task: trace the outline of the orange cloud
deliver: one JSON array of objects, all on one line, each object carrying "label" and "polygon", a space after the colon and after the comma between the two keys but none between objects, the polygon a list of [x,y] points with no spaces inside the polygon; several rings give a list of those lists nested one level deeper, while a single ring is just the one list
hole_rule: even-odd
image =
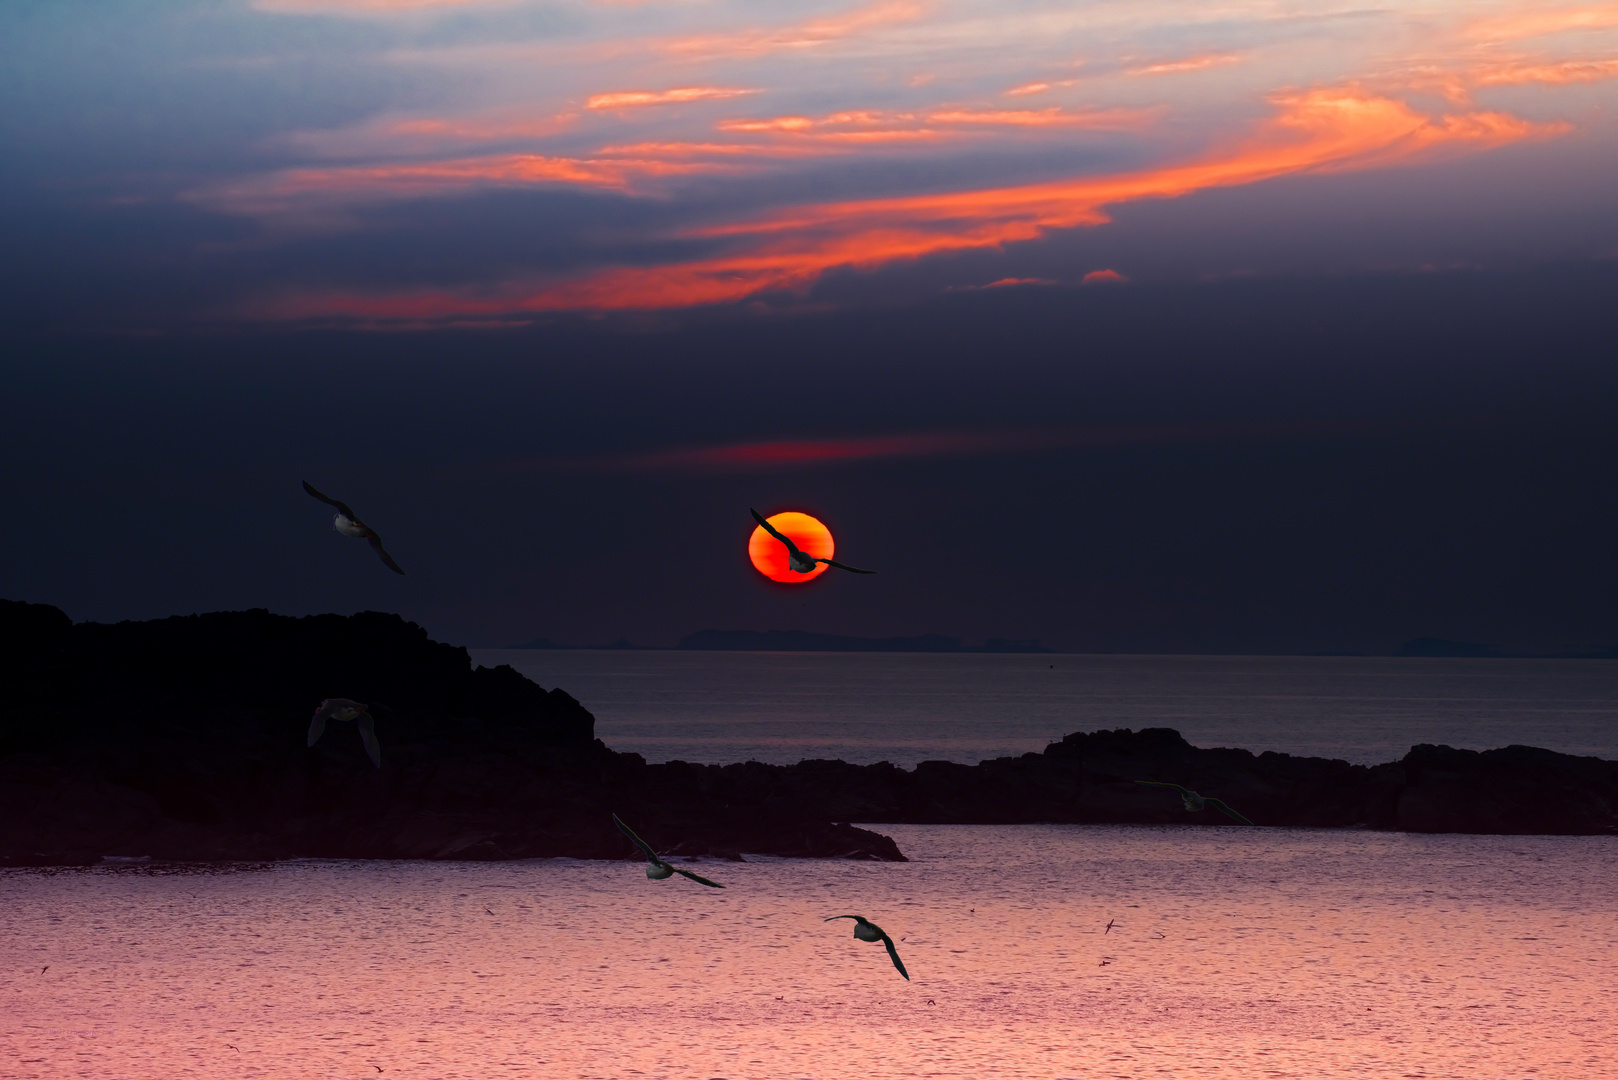
[{"label": "orange cloud", "polygon": [[744,132],[803,132],[821,128],[854,125],[874,125],[914,119],[913,114],[898,114],[894,116],[872,111],[861,110],[836,113],[817,118],[794,115],[755,119],[749,118],[721,120],[715,125],[720,130]]},{"label": "orange cloud", "polygon": [[[797,139],[856,143],[897,142],[951,138],[955,134],[913,125],[919,120],[914,113],[888,114],[870,111],[849,111],[817,117],[794,115],[760,118],[738,118],[719,121],[715,127],[726,132],[788,136]],[[1079,127],[1097,130],[1133,130],[1144,126],[1159,114],[1157,109],[1112,109],[1071,112],[1055,106],[1041,110],[947,110],[926,114],[925,121],[938,124],[989,127]]]},{"label": "orange cloud", "polygon": [[681,38],[662,43],[659,48],[665,52],[711,56],[755,55],[785,49],[813,48],[878,26],[917,19],[925,13],[924,5],[908,0],[887,0],[869,7],[857,9],[840,15],[816,19],[782,28],[749,30],[731,34]]},{"label": "orange cloud", "polygon": [[1167,61],[1125,68],[1124,73],[1131,76],[1140,76],[1178,73],[1205,69],[1210,67],[1242,62],[1245,56],[1238,53],[1224,53],[1220,54],[1204,54],[1179,60]]},{"label": "orange cloud", "polygon": [[1529,83],[1566,84],[1601,80],[1618,77],[1618,58],[1592,61],[1567,61],[1552,63],[1531,64],[1527,63],[1504,65],[1491,70],[1478,71],[1472,76],[1475,85],[1493,85]]},{"label": "orange cloud", "polygon": [[988,289],[1032,285],[1048,286],[1058,284],[1057,282],[1051,279],[1037,278],[1021,278],[1005,277],[981,286],[984,289]]},{"label": "orange cloud", "polygon": [[853,111],[831,114],[818,118],[796,115],[762,118],[742,118],[723,120],[715,125],[720,131],[788,137],[794,140],[866,145],[887,142],[937,141],[950,135],[922,127],[896,127],[874,128],[869,125],[915,122],[914,114],[904,113],[892,115],[868,111]]},{"label": "orange cloud", "polygon": [[1463,31],[1463,36],[1470,39],[1491,42],[1511,41],[1574,30],[1588,30],[1618,27],[1618,2],[1573,8],[1523,11],[1482,19],[1472,23]]},{"label": "orange cloud", "polygon": [[586,108],[595,110],[682,103],[701,100],[724,99],[753,94],[760,92],[756,89],[709,87],[682,87],[661,91],[623,91],[593,95],[586,100]]},{"label": "orange cloud", "polygon": [[777,143],[642,142],[629,144],[603,146],[596,151],[596,155],[613,157],[621,155],[637,158],[703,157],[708,156],[800,156],[822,154],[827,151],[814,147],[784,145]]},{"label": "orange cloud", "polygon": [[1441,147],[1474,150],[1564,132],[1566,125],[1536,124],[1495,112],[1426,117],[1401,102],[1351,89],[1323,89],[1275,100],[1280,112],[1247,140],[1194,161],[1110,176],[1083,177],[1019,186],[808,205],[741,222],[689,230],[683,236],[727,242],[732,249],[706,258],[668,265],[607,268],[578,279],[525,286],[513,284],[498,295],[441,291],[378,297],[306,297],[282,302],[276,310],[290,317],[339,314],[382,316],[391,309],[398,317],[549,310],[669,308],[738,301],[762,292],[807,290],[825,271],[838,267],[869,268],[899,260],[1036,239],[1050,230],[1107,223],[1106,206],[1145,199],[1174,198],[1209,188],[1247,184],[1298,173],[1373,168],[1405,162]]},{"label": "orange cloud", "polygon": [[1074,85],[1078,80],[1072,79],[1047,82],[1031,82],[1014,87],[1003,92],[1005,96],[1015,97],[1032,95],[1042,93],[1055,87],[1066,87]]},{"label": "orange cloud", "polygon": [[1081,284],[1116,283],[1128,282],[1128,278],[1124,275],[1111,269],[1102,269],[1086,273],[1081,280]]},{"label": "orange cloud", "polygon": [[286,214],[309,202],[359,203],[450,194],[483,187],[573,184],[623,191],[631,191],[637,178],[718,171],[723,166],[644,159],[584,159],[547,157],[533,154],[504,154],[444,161],[346,167],[293,169],[190,192],[187,199],[226,212],[253,215]]},{"label": "orange cloud", "polygon": [[278,137],[272,142],[288,144],[307,154],[351,160],[368,157],[430,156],[435,150],[467,143],[543,139],[568,130],[579,117],[575,112],[546,115],[497,115],[485,114],[461,116],[382,116],[362,124],[342,128],[297,131]]},{"label": "orange cloud", "polygon": [[1132,130],[1145,126],[1157,114],[1157,110],[1120,108],[1077,112],[1068,112],[1058,106],[1041,110],[953,110],[929,114],[928,119],[936,123],[974,124],[1020,126],[1070,126],[1101,130]]}]

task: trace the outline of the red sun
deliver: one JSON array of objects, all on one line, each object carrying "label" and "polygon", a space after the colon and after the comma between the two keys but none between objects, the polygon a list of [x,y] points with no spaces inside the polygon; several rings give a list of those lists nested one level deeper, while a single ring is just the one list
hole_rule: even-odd
[{"label": "red sun", "polygon": [[[748,543],[749,558],[756,570],[775,581],[789,583],[802,583],[817,577],[827,569],[826,564],[818,564],[810,573],[797,573],[790,568],[786,546],[772,536],[761,526],[755,526]],[[834,553],[833,537],[824,524],[812,516],[789,510],[767,517],[770,525],[792,539],[800,550],[814,558],[831,558]]]}]

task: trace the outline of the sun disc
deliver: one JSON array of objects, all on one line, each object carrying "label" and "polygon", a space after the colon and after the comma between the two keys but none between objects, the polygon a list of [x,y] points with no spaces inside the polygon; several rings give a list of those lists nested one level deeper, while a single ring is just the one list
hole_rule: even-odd
[{"label": "sun disc", "polygon": [[[761,526],[755,526],[748,543],[748,555],[754,567],[767,577],[778,582],[800,583],[815,579],[827,569],[826,564],[818,564],[810,573],[799,573],[791,570],[786,546],[772,536]],[[767,519],[771,525],[793,541],[801,551],[815,558],[831,558],[834,553],[833,539],[825,525],[817,519],[801,512],[789,511],[771,515]]]}]

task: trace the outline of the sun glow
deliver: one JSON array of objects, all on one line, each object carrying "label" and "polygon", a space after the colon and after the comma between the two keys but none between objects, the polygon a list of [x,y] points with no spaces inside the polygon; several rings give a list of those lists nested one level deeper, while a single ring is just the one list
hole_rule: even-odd
[{"label": "sun glow", "polygon": [[[797,573],[790,568],[786,547],[760,526],[755,526],[748,543],[748,554],[754,568],[776,582],[801,583],[814,579],[827,570],[826,564],[819,564],[809,573]],[[817,519],[801,512],[789,511],[772,515],[767,518],[771,526],[790,538],[805,553],[815,558],[831,558],[834,553],[833,539],[827,527]]]}]

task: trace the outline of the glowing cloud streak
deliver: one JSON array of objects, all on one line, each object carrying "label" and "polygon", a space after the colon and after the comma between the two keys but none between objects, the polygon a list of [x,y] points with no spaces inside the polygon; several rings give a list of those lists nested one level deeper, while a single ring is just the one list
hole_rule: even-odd
[{"label": "glowing cloud streak", "polygon": [[1041,452],[1071,448],[1169,444],[1356,434],[1373,428],[1362,420],[1310,420],[1286,422],[1240,422],[1110,425],[1053,429],[917,432],[856,437],[787,439],[582,457],[553,458],[513,463],[503,467],[509,471],[642,473],[675,472],[764,472],[890,459],[944,458]]},{"label": "glowing cloud streak", "polygon": [[1103,207],[1145,199],[1173,198],[1210,188],[1256,183],[1279,176],[1387,167],[1439,150],[1470,151],[1564,133],[1568,125],[1532,123],[1506,114],[1485,112],[1428,117],[1395,100],[1341,87],[1276,98],[1279,113],[1247,141],[1192,162],[1129,173],[998,188],[809,205],[738,223],[688,230],[682,236],[736,242],[740,249],[703,259],[658,266],[609,268],[576,280],[468,294],[444,289],[378,296],[337,295],[286,297],[258,311],[268,317],[358,316],[424,318],[553,310],[657,309],[734,302],[765,292],[802,292],[832,267],[869,268],[896,261],[1035,239],[1054,229],[1100,225],[1110,220]]},{"label": "glowing cloud streak", "polygon": [[1160,110],[1124,108],[1075,112],[1069,112],[1057,106],[1042,110],[956,110],[931,113],[927,118],[933,123],[1000,125],[1016,127],[1077,127],[1095,130],[1132,130],[1147,126]]},{"label": "glowing cloud streak", "polygon": [[188,200],[223,212],[265,217],[295,214],[303,207],[359,204],[401,199],[454,195],[477,189],[562,184],[629,192],[639,178],[722,171],[724,165],[626,158],[598,159],[554,158],[530,154],[505,154],[445,161],[366,166],[296,169],[194,190],[185,196]]},{"label": "glowing cloud streak", "polygon": [[1168,61],[1125,68],[1125,74],[1131,76],[1144,76],[1181,73],[1200,70],[1216,66],[1239,63],[1246,59],[1240,54],[1209,54],[1172,61]]},{"label": "glowing cloud streak", "polygon": [[756,29],[733,34],[682,37],[660,43],[659,48],[664,52],[706,57],[756,55],[775,51],[813,48],[884,25],[914,20],[926,13],[922,4],[900,0],[891,0],[873,6],[776,29]]},{"label": "glowing cloud streak", "polygon": [[758,93],[758,89],[710,87],[681,87],[660,91],[623,91],[598,94],[589,97],[586,102],[586,109],[599,110],[685,103],[695,101],[732,98]]}]

